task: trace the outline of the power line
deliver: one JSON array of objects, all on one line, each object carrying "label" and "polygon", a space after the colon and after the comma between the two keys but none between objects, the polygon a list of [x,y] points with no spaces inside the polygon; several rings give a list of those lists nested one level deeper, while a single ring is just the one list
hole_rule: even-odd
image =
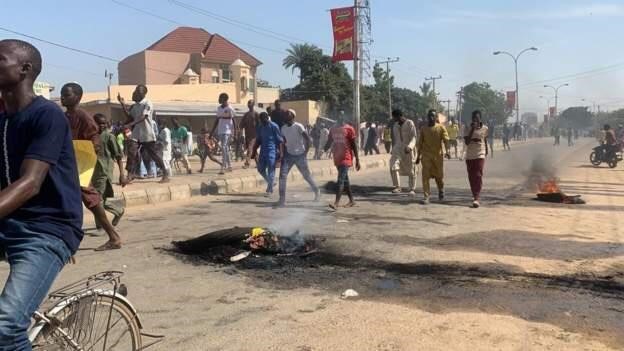
[{"label": "power line", "polygon": [[[120,6],[128,8],[149,16],[171,23],[175,24],[179,26],[187,26],[188,24],[182,23],[170,18],[163,16],[147,11],[135,7],[121,2],[117,0],[110,0],[114,3]],[[285,50],[278,50],[270,48],[264,47],[258,45],[237,40],[233,40],[227,39],[233,42],[240,45],[245,45],[251,47],[268,51],[284,55]]]},{"label": "power line", "polygon": [[[20,36],[61,48],[71,51],[109,61],[117,63],[121,63],[121,60],[88,51],[72,47],[45,39],[32,35],[16,31],[2,27],[0,27],[0,30]],[[175,73],[169,72],[154,68],[146,67],[146,70],[177,76],[181,75],[179,73]]]},{"label": "power line", "polygon": [[170,19],[148,11],[126,4],[117,0],[110,0],[114,3],[120,6],[128,8],[136,11],[150,16],[156,18],[163,20],[176,25],[183,25],[183,24],[175,20]]},{"label": "power line", "polygon": [[[181,1],[173,0],[169,0],[170,3],[185,9],[202,15],[230,25],[235,26],[254,33],[262,35],[290,44],[294,42],[308,42],[308,41],[300,39],[264,28],[249,24],[227,17],[206,10]],[[318,46],[328,48],[325,46],[316,45]]]},{"label": "power line", "polygon": [[96,57],[101,59],[118,63],[120,60],[106,56],[71,47],[44,39],[27,34],[16,31],[2,27],[0,27],[0,30],[31,39],[51,45],[55,46],[72,51],[86,55]]},{"label": "power line", "polygon": [[581,72],[570,74],[548,79],[530,82],[522,84],[522,86],[529,86],[542,84],[562,80],[574,80],[584,78],[596,74],[606,73],[614,70],[618,70],[624,68],[624,62],[620,62],[622,63],[618,63]]}]

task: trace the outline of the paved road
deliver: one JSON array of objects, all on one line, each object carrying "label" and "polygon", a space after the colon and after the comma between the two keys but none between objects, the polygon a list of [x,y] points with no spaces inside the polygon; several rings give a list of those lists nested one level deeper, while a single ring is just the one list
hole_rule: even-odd
[{"label": "paved road", "polygon": [[[463,162],[447,162],[447,203],[423,207],[405,195],[389,195],[390,181],[387,171],[354,175],[352,182],[358,186],[357,207],[333,213],[325,207],[333,195],[325,193],[322,203],[313,203],[304,186],[293,187],[288,208],[272,209],[270,200],[253,194],[199,199],[131,212],[120,226],[127,246],[115,252],[97,253],[88,250],[104,240],[100,237],[86,237],[76,265],[66,267],[58,284],[98,271],[117,268],[126,271],[131,300],[137,304],[147,328],[168,338],[157,350],[447,350],[451,344],[454,350],[564,350],[612,350],[624,348],[621,260],[624,252],[618,219],[599,220],[615,209],[622,210],[621,198],[608,195],[624,193],[618,181],[609,182],[619,170],[585,168],[591,141],[587,140],[572,148],[554,148],[548,143],[520,146],[509,152],[498,152],[487,165],[483,208],[476,210],[468,208],[470,196]],[[252,260],[237,267],[222,266],[168,252],[169,242],[236,225],[243,226],[275,226],[285,232],[297,228],[320,241],[320,252],[306,259]],[[557,206],[534,203],[521,186],[533,161],[540,154],[559,166],[563,184],[590,193],[588,207]],[[354,301],[341,300],[338,295],[348,287],[357,290],[361,297]],[[3,265],[0,275],[7,274]]]}]

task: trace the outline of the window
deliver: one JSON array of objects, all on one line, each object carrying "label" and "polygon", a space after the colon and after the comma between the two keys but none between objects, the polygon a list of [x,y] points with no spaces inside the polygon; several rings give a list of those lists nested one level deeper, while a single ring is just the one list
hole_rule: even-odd
[{"label": "window", "polygon": [[220,65],[221,72],[221,76],[222,82],[231,82],[232,78],[232,73],[230,70],[229,65]]},{"label": "window", "polygon": [[253,78],[249,78],[248,82],[249,90],[250,90],[255,93],[255,82]]},{"label": "window", "polygon": [[247,80],[246,77],[241,77],[240,82],[241,90],[246,91],[248,90]]},{"label": "window", "polygon": [[213,76],[212,79],[212,83],[219,83],[219,77],[217,76]]}]

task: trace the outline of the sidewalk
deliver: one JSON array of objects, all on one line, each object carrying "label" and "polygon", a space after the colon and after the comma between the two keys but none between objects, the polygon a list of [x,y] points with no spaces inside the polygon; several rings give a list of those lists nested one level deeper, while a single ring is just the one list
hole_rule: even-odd
[{"label": "sidewalk", "polygon": [[[171,177],[171,182],[166,184],[158,183],[159,178],[136,180],[131,184],[123,188],[114,184],[114,190],[116,195],[115,200],[124,204],[128,207],[188,199],[192,197],[223,194],[259,192],[266,187],[266,182],[258,173],[252,160],[252,166],[246,170],[242,168],[244,162],[233,162],[233,171],[224,175],[219,175],[219,166],[210,160],[206,160],[206,167],[203,173],[195,173],[199,168],[197,157],[191,157],[190,162],[193,174],[176,174]],[[336,175],[336,170],[332,160],[327,159],[323,160],[310,160],[309,164],[312,175],[316,181],[325,181],[334,179]],[[379,155],[361,156],[361,172],[383,169],[387,168],[390,155],[383,153]],[[297,184],[305,181],[294,167],[289,174],[288,184]],[[543,143],[545,139],[536,138],[526,141],[512,141],[511,145],[520,145],[528,143]],[[502,151],[502,143],[498,140],[494,147],[496,151]],[[279,168],[276,172],[276,182],[279,176]]]}]

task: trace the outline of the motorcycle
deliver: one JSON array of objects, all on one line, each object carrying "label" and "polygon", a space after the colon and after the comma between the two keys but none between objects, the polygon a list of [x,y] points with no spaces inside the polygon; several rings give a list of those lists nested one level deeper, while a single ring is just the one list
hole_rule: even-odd
[{"label": "motorcycle", "polygon": [[608,146],[603,144],[599,146],[595,147],[590,155],[590,161],[592,165],[597,166],[604,162],[607,163],[610,168],[615,168],[619,162],[623,160],[622,148],[619,146],[614,147],[614,150],[609,152]]}]

